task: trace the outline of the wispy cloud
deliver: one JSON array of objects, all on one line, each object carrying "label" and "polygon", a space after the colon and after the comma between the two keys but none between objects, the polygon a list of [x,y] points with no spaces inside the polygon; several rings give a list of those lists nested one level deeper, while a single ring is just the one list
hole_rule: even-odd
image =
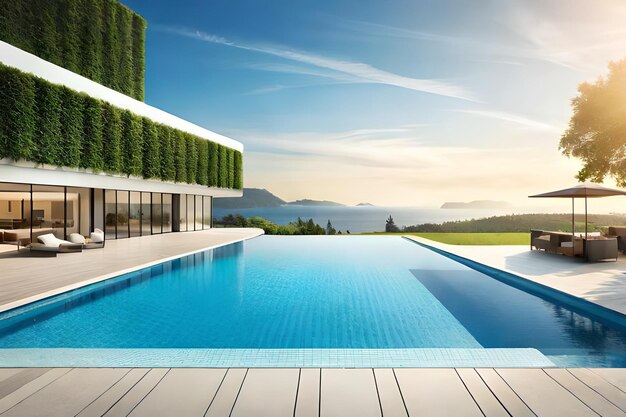
[{"label": "wispy cloud", "polygon": [[483,110],[457,109],[451,111],[487,118],[504,121],[520,125],[532,129],[559,132],[563,132],[563,127],[535,120],[516,114],[501,111]]},{"label": "wispy cloud", "polygon": [[388,85],[411,90],[471,101],[475,100],[470,92],[460,86],[448,82],[431,79],[421,79],[409,77],[383,70],[362,62],[333,58],[280,46],[274,46],[242,42],[235,42],[222,37],[198,31],[182,28],[162,27],[156,29],[206,42],[260,53],[319,68],[334,71],[328,75],[339,80],[346,81],[346,76],[350,77],[348,81]]},{"label": "wispy cloud", "polygon": [[[283,198],[294,199],[308,197],[348,202],[371,201],[376,204],[414,205],[437,204],[454,199],[468,200],[492,197],[494,190],[498,190],[499,199],[519,200],[530,194],[537,183],[523,174],[530,170],[549,165],[553,168],[552,174],[543,186],[548,188],[570,180],[575,168],[575,161],[562,158],[556,149],[538,153],[534,146],[477,148],[469,146],[432,145],[421,140],[419,129],[391,128],[367,128],[334,132],[299,132],[285,133],[239,132],[247,138],[246,185],[268,187]],[[270,165],[281,169],[267,170]]]}]

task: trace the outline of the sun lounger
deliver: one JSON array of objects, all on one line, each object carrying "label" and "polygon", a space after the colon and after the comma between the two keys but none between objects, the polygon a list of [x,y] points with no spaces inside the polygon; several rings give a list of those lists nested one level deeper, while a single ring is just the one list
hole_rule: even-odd
[{"label": "sun lounger", "polygon": [[79,244],[77,244],[57,238],[52,233],[38,236],[39,243],[32,243],[28,246],[30,250],[46,252],[66,253],[77,252],[82,252],[83,246]]}]

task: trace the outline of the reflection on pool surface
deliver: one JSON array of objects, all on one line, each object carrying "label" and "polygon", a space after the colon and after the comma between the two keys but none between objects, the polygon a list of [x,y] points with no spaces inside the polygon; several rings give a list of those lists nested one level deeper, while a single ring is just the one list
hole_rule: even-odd
[{"label": "reflection on pool surface", "polygon": [[305,236],[285,237],[265,236],[255,239],[203,252],[100,283],[72,293],[6,313],[0,317],[0,348],[227,348],[231,349],[324,348],[446,348],[535,347],[559,364],[571,366],[626,366],[626,331],[618,326],[600,322],[492,279],[463,265],[399,237],[383,236],[359,236],[343,237]]}]

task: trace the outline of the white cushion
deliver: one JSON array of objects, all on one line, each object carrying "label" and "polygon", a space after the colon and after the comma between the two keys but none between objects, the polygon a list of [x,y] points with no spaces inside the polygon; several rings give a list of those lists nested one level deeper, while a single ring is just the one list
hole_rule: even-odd
[{"label": "white cushion", "polygon": [[93,243],[102,243],[104,240],[104,233],[103,231],[99,229],[95,229],[95,231],[90,234],[90,238]]},{"label": "white cushion", "polygon": [[73,243],[80,244],[86,244],[85,237],[80,234],[76,233],[72,233],[69,237],[69,241]]},{"label": "white cushion", "polygon": [[62,244],[71,244],[71,242],[60,239],[59,239],[51,233],[47,234],[46,234],[39,236],[38,235],[38,240],[41,242],[46,246],[53,247],[57,247],[57,248]]},{"label": "white cushion", "polygon": [[568,248],[572,248],[574,246],[573,243],[574,242],[562,242],[561,245],[561,247]]}]

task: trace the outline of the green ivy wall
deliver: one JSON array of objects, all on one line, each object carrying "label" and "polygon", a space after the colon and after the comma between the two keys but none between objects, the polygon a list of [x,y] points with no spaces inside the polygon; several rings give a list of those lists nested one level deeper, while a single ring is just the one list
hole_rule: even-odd
[{"label": "green ivy wall", "polygon": [[116,0],[0,0],[0,39],[19,48],[115,90],[139,100],[144,100],[145,52],[145,38],[146,20]]},{"label": "green ivy wall", "polygon": [[242,189],[242,154],[238,151],[156,122],[110,104],[13,68],[0,64],[0,157],[71,168],[86,168],[98,172],[163,180],[225,188]]}]

